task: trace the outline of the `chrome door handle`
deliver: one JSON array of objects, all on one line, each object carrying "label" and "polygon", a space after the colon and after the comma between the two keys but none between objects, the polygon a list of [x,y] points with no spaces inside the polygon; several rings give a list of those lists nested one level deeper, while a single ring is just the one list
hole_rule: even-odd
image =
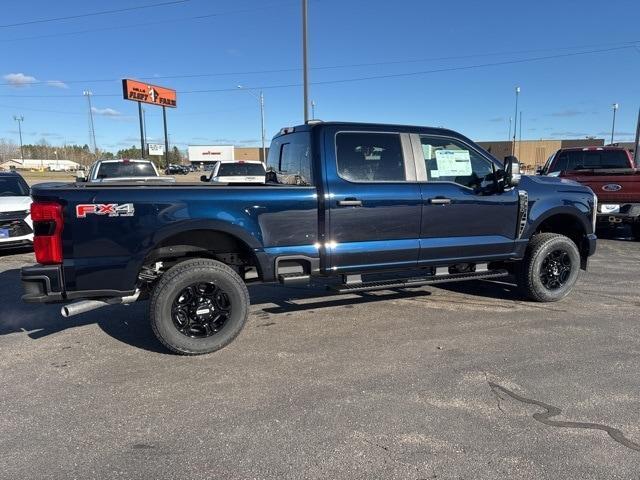
[{"label": "chrome door handle", "polygon": [[447,198],[433,198],[429,200],[430,203],[436,205],[447,205],[451,204],[451,199]]},{"label": "chrome door handle", "polygon": [[339,206],[362,206],[362,201],[354,198],[347,198],[349,199],[341,200],[337,202]]}]

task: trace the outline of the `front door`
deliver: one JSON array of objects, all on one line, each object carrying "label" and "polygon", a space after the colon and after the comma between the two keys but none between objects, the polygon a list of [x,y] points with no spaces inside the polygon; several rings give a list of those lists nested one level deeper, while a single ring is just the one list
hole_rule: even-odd
[{"label": "front door", "polygon": [[325,135],[326,208],[326,235],[324,244],[328,268],[335,272],[353,272],[389,268],[417,266],[422,205],[419,185],[416,181],[415,170],[408,133],[365,131],[344,131],[337,129],[327,129]]},{"label": "front door", "polygon": [[435,135],[411,135],[414,153],[418,159],[416,163],[423,204],[420,242],[419,265],[425,265],[441,263],[481,260],[495,260],[507,258],[514,253],[517,234],[518,194],[516,188],[497,193],[495,186],[495,171],[497,167],[493,161],[472,146],[459,139]]}]

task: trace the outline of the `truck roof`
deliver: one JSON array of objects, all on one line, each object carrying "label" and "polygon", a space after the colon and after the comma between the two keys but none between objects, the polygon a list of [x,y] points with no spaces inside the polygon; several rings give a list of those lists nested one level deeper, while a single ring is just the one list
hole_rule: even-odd
[{"label": "truck roof", "polygon": [[413,132],[417,131],[430,134],[462,137],[461,134],[452,130],[438,127],[419,126],[403,124],[376,123],[358,122],[332,121],[327,122],[318,120],[313,120],[306,124],[297,125],[292,127],[286,127],[280,130],[273,138],[295,132],[310,131],[316,128],[328,127],[343,127],[351,129],[355,128],[374,129],[388,129],[401,132],[405,130]]},{"label": "truck roof", "polygon": [[568,147],[559,149],[558,152],[563,151],[599,151],[597,150],[604,151],[627,151],[627,149],[623,147],[615,146],[589,146],[585,147]]}]

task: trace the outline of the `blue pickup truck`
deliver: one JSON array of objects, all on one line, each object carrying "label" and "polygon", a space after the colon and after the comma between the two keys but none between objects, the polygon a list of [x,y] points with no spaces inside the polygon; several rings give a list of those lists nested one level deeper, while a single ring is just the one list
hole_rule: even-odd
[{"label": "blue pickup truck", "polygon": [[149,315],[154,333],[170,350],[182,354],[200,354],[219,350],[234,339],[246,323],[250,301],[246,284],[253,282],[279,282],[286,285],[324,281],[338,293],[409,287],[455,281],[497,278],[513,274],[525,296],[535,301],[557,301],[569,293],[596,247],[594,228],[597,200],[591,190],[572,181],[553,177],[520,177],[516,157],[499,161],[463,135],[446,129],[393,125],[327,122],[314,122],[282,130],[271,140],[265,185],[230,185],[207,183],[146,184],[114,183],[51,183],[32,186],[36,265],[23,268],[24,302],[63,302],[62,315],[69,316],[111,304],[128,303],[149,298]]}]

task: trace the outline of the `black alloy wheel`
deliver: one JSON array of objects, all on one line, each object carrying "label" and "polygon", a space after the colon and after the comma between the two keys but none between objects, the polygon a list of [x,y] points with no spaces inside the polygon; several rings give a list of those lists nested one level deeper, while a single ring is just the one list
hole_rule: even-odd
[{"label": "black alloy wheel", "polygon": [[172,305],[172,319],[175,326],[180,333],[192,338],[205,338],[214,335],[220,331],[231,315],[231,303],[227,294],[219,287],[211,282],[206,283],[195,283],[185,288],[176,295]]},{"label": "black alloy wheel", "polygon": [[543,260],[540,269],[540,280],[544,287],[552,291],[562,288],[566,283],[570,276],[572,269],[572,262],[568,252],[559,249],[551,251]]}]

